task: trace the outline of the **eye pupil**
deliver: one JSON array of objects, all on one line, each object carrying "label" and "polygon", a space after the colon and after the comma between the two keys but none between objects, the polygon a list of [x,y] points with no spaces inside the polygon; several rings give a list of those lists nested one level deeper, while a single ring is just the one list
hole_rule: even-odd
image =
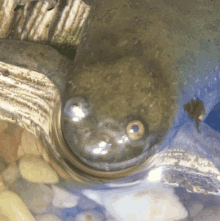
[{"label": "eye pupil", "polygon": [[133,125],[131,128],[130,132],[133,133],[137,133],[139,130],[139,126],[137,125]]},{"label": "eye pupil", "polygon": [[137,140],[143,137],[145,132],[145,130],[144,126],[141,121],[137,120],[136,120],[129,122],[126,129],[128,137],[133,140]]},{"label": "eye pupil", "polygon": [[75,107],[79,107],[79,104],[77,103],[73,103],[72,105],[73,109]]}]

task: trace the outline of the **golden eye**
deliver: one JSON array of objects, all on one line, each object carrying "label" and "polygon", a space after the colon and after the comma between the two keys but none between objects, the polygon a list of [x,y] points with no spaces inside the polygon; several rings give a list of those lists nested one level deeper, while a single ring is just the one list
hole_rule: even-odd
[{"label": "golden eye", "polygon": [[138,139],[142,138],[145,132],[145,130],[144,126],[140,121],[136,120],[129,122],[127,126],[126,131],[128,135],[129,138],[134,140],[138,140]]}]

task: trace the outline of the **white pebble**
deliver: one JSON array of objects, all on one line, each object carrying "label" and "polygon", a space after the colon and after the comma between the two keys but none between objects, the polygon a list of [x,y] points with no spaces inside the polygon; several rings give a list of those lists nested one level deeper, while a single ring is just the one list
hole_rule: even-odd
[{"label": "white pebble", "polygon": [[60,208],[70,208],[76,206],[78,203],[79,197],[72,194],[62,189],[57,187],[54,185],[53,184],[52,188],[54,192],[54,194],[53,205]]},{"label": "white pebble", "polygon": [[34,155],[25,155],[20,161],[19,166],[20,172],[23,178],[28,180],[29,181],[37,183],[58,183],[59,181],[59,177],[49,164],[44,161],[41,157]]},{"label": "white pebble", "polygon": [[89,211],[85,211],[78,214],[77,215],[74,220],[75,221],[104,221],[104,215],[101,213],[95,210],[87,210]]},{"label": "white pebble", "polygon": [[43,215],[40,215],[35,217],[36,219],[36,221],[63,221],[61,219],[53,214],[47,214]]},{"label": "white pebble", "polygon": [[172,221],[177,220],[185,218],[189,214],[179,201],[178,197],[174,193],[173,189],[169,187],[165,187],[161,184],[147,185],[137,186],[126,189],[104,192],[101,195],[106,209],[116,220],[131,221],[146,221],[144,220],[153,221],[163,221],[161,220]]},{"label": "white pebble", "polygon": [[27,208],[25,204],[20,197],[16,194],[10,191],[7,190],[0,193],[0,209],[1,213],[7,217],[11,221],[35,221],[35,219],[28,209]]}]

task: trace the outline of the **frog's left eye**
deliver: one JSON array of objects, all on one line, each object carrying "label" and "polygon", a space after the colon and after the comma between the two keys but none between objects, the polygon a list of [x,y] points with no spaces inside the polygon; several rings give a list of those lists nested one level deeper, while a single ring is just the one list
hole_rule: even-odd
[{"label": "frog's left eye", "polygon": [[71,118],[72,121],[77,122],[83,119],[89,115],[90,111],[90,106],[86,100],[82,98],[76,97],[77,98],[72,98],[67,101],[64,107],[64,112],[67,117]]},{"label": "frog's left eye", "polygon": [[137,140],[142,138],[144,136],[145,130],[144,126],[141,121],[135,120],[130,122],[129,122],[126,128],[126,131],[129,138],[133,140]]}]

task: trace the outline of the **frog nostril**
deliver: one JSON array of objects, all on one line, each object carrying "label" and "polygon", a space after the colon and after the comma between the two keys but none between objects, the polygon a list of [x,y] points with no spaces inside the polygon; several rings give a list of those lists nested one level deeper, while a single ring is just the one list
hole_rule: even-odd
[{"label": "frog nostril", "polygon": [[64,109],[63,109],[66,116],[70,118],[72,119],[70,120],[77,122],[88,116],[90,112],[90,107],[88,103],[85,99],[77,97],[76,98],[72,98],[68,100],[65,104]]}]

